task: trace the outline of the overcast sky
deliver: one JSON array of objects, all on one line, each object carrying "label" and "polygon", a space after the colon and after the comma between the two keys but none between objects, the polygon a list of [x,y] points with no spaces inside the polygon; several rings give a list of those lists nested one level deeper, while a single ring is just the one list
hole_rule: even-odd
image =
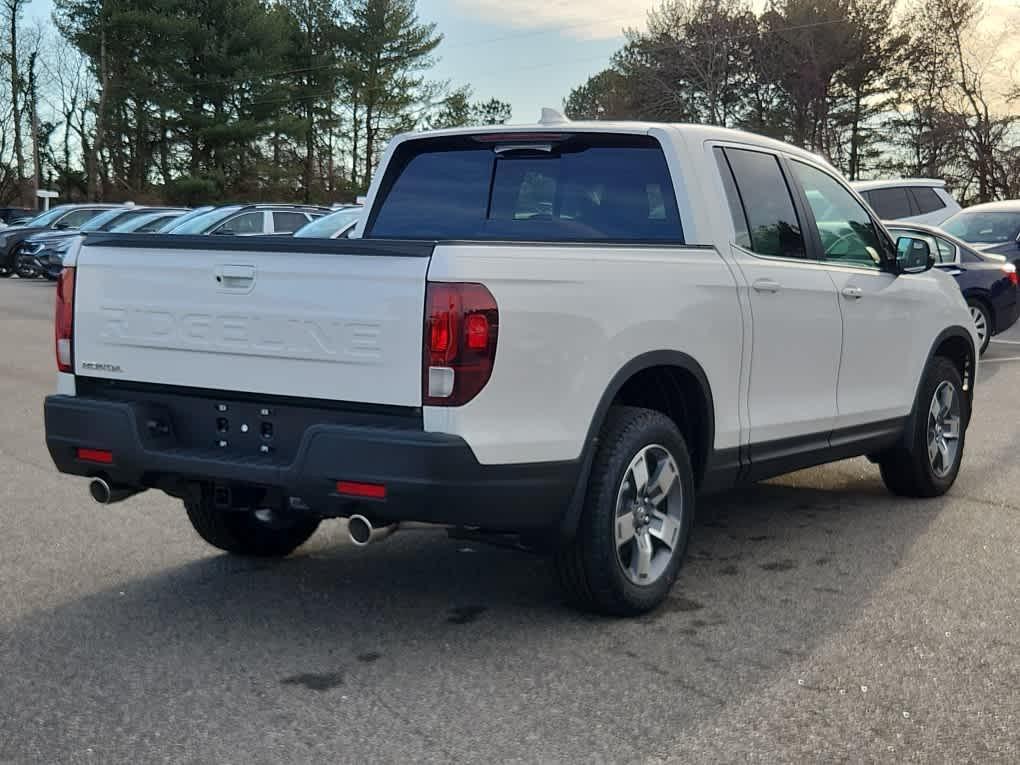
[{"label": "overcast sky", "polygon": [[[622,29],[643,26],[646,11],[658,0],[464,0],[418,0],[418,12],[421,19],[436,22],[445,39],[437,52],[440,59],[432,77],[474,87],[476,98],[498,98],[511,102],[517,123],[537,120],[541,106],[560,107],[568,91],[605,67],[623,40]],[[989,0],[991,14],[985,28],[990,41],[1011,28],[1014,33],[999,45],[1000,58],[1017,63],[1020,57],[1020,0]],[[30,15],[48,20],[52,7],[52,0],[30,0]],[[1007,73],[998,73],[997,82],[1006,83]]]}]

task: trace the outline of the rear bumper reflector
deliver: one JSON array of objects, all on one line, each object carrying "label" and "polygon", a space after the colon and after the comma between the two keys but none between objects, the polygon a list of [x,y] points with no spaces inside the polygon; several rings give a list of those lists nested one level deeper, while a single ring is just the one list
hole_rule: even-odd
[{"label": "rear bumper reflector", "polygon": [[113,460],[113,455],[111,451],[94,449],[77,448],[77,458],[82,461],[104,464],[112,464]]}]

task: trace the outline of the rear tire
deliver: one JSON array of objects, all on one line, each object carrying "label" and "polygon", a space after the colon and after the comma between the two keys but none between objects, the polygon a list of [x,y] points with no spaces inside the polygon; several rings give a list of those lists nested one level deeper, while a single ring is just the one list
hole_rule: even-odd
[{"label": "rear tire", "polygon": [[928,498],[940,496],[946,493],[956,480],[963,459],[966,431],[970,415],[969,402],[964,392],[960,373],[952,362],[942,357],[936,357],[925,373],[913,418],[913,432],[905,434],[910,447],[897,447],[881,455],[879,461],[882,478],[887,488],[894,494],[907,497]]},{"label": "rear tire", "polygon": [[582,609],[615,616],[632,616],[652,610],[663,602],[674,584],[686,550],[695,509],[694,476],[685,440],[673,421],[657,411],[631,407],[613,407],[601,432],[576,536],[557,552],[555,563],[561,584],[569,602]]},{"label": "rear tire", "polygon": [[185,499],[184,504],[191,524],[201,538],[214,547],[236,555],[255,557],[285,557],[311,537],[319,526],[319,519],[275,514],[263,521],[256,513],[261,511],[242,511],[217,508],[209,498]]},{"label": "rear tire", "polygon": [[980,339],[980,346],[978,349],[978,354],[984,354],[989,345],[993,332],[993,326],[991,313],[987,305],[981,300],[974,298],[969,298],[967,302],[969,309]]}]

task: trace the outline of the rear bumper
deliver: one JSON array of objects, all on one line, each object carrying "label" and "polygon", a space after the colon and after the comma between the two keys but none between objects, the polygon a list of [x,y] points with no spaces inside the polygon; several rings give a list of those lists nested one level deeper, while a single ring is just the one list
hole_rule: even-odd
[{"label": "rear bumper", "polygon": [[[101,476],[114,483],[134,487],[153,487],[175,492],[199,483],[241,488],[257,487],[277,491],[283,498],[294,498],[323,516],[345,516],[358,512],[378,523],[409,521],[472,526],[494,531],[521,532],[551,529],[559,524],[569,504],[578,475],[579,462],[514,465],[480,465],[467,443],[458,437],[412,429],[336,423],[336,419],[304,428],[292,457],[286,460],[255,454],[226,455],[213,446],[196,448],[181,444],[176,433],[187,431],[190,423],[171,424],[167,432],[154,435],[150,428],[152,409],[146,403],[55,395],[45,399],[45,441],[59,471],[79,476]],[[386,497],[381,500],[354,500],[337,494],[336,483],[341,480],[385,485]],[[100,464],[78,460],[78,448],[112,451],[113,463]]]}]

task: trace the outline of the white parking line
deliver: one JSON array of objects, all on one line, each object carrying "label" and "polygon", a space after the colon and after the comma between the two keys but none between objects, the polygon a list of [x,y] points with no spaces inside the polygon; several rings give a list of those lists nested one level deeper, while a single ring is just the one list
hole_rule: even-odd
[{"label": "white parking line", "polygon": [[980,364],[992,363],[1020,361],[1020,357],[1006,357],[1004,358],[989,358],[981,359]]},{"label": "white parking line", "polygon": [[1020,340],[1008,340],[992,339],[991,342],[993,343],[1015,345],[1020,345]]}]

